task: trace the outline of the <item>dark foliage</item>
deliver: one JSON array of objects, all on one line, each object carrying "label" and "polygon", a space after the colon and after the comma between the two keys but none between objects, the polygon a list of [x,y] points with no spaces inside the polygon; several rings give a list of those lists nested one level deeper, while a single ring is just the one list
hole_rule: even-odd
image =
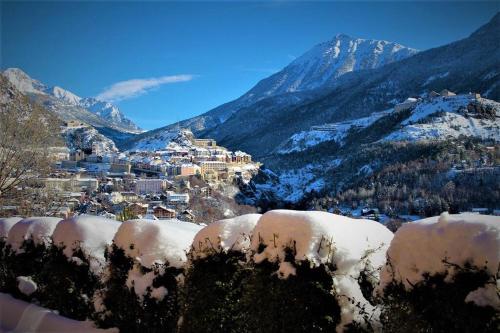
[{"label": "dark foliage", "polygon": [[101,288],[100,277],[93,272],[90,268],[89,260],[80,249],[74,251],[73,258],[70,262],[63,252],[64,247],[52,246],[47,252],[46,260],[44,265],[40,271],[36,274],[36,278],[39,288],[38,292],[40,304],[45,307],[58,310],[60,314],[73,319],[80,320],[88,319],[93,317],[94,311],[93,299],[95,291]]},{"label": "dark foliage", "polygon": [[455,267],[459,271],[448,281],[444,281],[449,277],[447,273],[430,275],[424,275],[424,279],[413,286],[410,290],[406,290],[402,283],[394,282],[387,286],[384,291],[383,308],[381,319],[384,326],[384,332],[399,332],[403,333],[432,332],[440,333],[455,332],[498,332],[500,325],[500,316],[492,307],[480,307],[471,302],[465,303],[466,296],[471,292],[490,283],[496,284],[496,278],[489,275],[485,269],[476,267],[467,264],[462,267]]},{"label": "dark foliage", "polygon": [[22,276],[31,277],[35,283],[38,283],[38,274],[44,267],[46,263],[49,250],[45,244],[35,244],[31,238],[23,242],[19,251],[17,252],[12,249],[10,245],[5,245],[4,250],[3,248],[4,253],[0,270],[3,269],[3,273],[0,277],[3,281],[0,281],[0,291],[8,293],[17,298],[27,301],[32,301],[37,302],[39,295],[39,290],[28,296],[19,291],[17,277]]},{"label": "dark foliage", "polygon": [[[112,249],[107,255],[110,272],[109,278],[105,284],[103,294],[103,302],[107,312],[99,315],[98,324],[103,327],[118,327],[121,332],[176,332],[179,313],[179,292],[176,277],[182,270],[164,265],[158,265],[152,269],[157,277],[153,280],[153,288],[164,286],[169,292],[160,302],[151,296],[151,288],[142,299],[136,295],[134,288],[127,288],[126,283],[128,274],[135,264],[133,260],[125,255],[124,251],[113,244]],[[141,266],[142,271],[146,273],[152,270]]]},{"label": "dark foliage", "polygon": [[242,324],[238,319],[241,315],[239,302],[244,291],[243,280],[247,278],[251,272],[245,264],[245,256],[242,252],[230,251],[229,253],[220,252],[201,259],[195,259],[186,274],[184,289],[184,298],[183,323],[180,330],[182,333],[195,332],[241,332],[240,328]]}]

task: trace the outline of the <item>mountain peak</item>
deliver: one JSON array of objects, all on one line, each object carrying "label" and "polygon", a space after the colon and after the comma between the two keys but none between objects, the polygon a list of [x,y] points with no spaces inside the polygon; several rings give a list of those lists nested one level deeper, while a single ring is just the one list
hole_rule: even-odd
[{"label": "mountain peak", "polygon": [[18,68],[7,68],[2,74],[23,94],[27,93],[31,93],[40,94],[44,95],[47,87],[40,82],[31,78],[31,77],[22,70]]},{"label": "mountain peak", "polygon": [[50,93],[55,97],[59,99],[69,103],[69,104],[78,105],[82,98],[69,91],[62,88],[58,86],[55,86],[50,89]]},{"label": "mountain peak", "polygon": [[377,68],[395,61],[401,60],[417,53],[417,50],[395,43],[386,41],[356,38],[345,34],[337,34],[332,40],[318,44],[292,62],[280,72],[260,82],[253,90],[267,90],[262,92],[251,91],[254,96],[261,94],[265,97],[284,93],[311,90],[331,86],[337,78],[349,72]]}]

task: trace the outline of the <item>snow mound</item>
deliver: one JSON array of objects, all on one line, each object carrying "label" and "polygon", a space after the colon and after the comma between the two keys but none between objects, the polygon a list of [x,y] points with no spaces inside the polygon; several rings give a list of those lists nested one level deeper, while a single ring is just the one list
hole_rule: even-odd
[{"label": "snow mound", "polygon": [[38,288],[37,284],[34,282],[30,276],[18,276],[16,279],[18,283],[18,288],[21,293],[28,296],[34,293]]},{"label": "snow mound", "polygon": [[7,238],[10,230],[16,223],[22,220],[22,218],[20,217],[11,217],[7,218],[0,218],[0,239],[3,238]]},{"label": "snow mound", "polygon": [[367,270],[377,278],[379,269],[385,262],[385,253],[393,237],[393,233],[379,223],[369,220],[354,219],[319,211],[300,211],[276,210],[265,213],[258,222],[254,230],[251,246],[255,252],[253,259],[257,263],[267,260],[280,263],[278,274],[283,278],[296,273],[292,264],[285,261],[285,249],[295,249],[295,261],[308,260],[315,265],[332,263],[336,264],[337,269],[334,273],[334,283],[339,303],[342,309],[342,320],[338,330],[355,319],[360,320],[354,306],[348,299],[353,299],[375,314],[376,309],[363,297],[358,281],[361,272]]},{"label": "snow mound", "polygon": [[14,224],[8,233],[7,244],[10,244],[14,251],[19,252],[23,242],[28,239],[32,239],[35,245],[47,244],[50,243],[51,237],[57,225],[61,220],[60,218],[52,217],[29,217],[31,218],[26,218]]},{"label": "snow mound", "polygon": [[104,253],[106,248],[112,241],[114,236],[120,225],[119,222],[101,217],[86,215],[80,215],[61,221],[57,226],[53,234],[53,241],[56,246],[64,246],[63,252],[68,259],[73,258],[73,252],[80,248],[90,261],[92,271],[98,271],[102,266],[105,261]]},{"label": "snow mound", "polygon": [[[390,262],[384,266],[381,272],[381,281],[377,291],[382,294],[384,288],[393,281],[402,282],[407,289],[418,282],[424,279],[423,274],[450,273],[446,279],[451,279],[455,269],[442,262],[446,258],[447,262],[462,266],[467,263],[481,268],[485,267],[490,275],[496,275],[500,258],[500,217],[471,214],[450,215],[444,212],[440,217],[432,217],[411,223],[405,224],[397,231],[387,253]],[[489,304],[493,306],[498,306],[498,298],[496,294],[496,288],[481,288],[469,294],[467,298],[479,305]],[[496,304],[490,301],[496,299]]]},{"label": "snow mound", "polygon": [[167,263],[171,266],[179,268],[187,261],[186,253],[189,249],[196,234],[202,228],[195,224],[173,220],[162,221],[146,220],[131,220],[122,223],[119,228],[113,240],[118,247],[124,250],[126,255],[137,260],[143,266],[149,268],[157,264],[162,264]]},{"label": "snow mound", "polygon": [[118,332],[117,328],[104,330],[95,328],[91,322],[87,321],[77,321],[60,316],[49,310],[14,298],[6,294],[0,293],[0,332],[70,332],[74,333],[113,332]]},{"label": "snow mound", "polygon": [[247,214],[228,219],[221,220],[210,224],[198,232],[195,237],[193,243],[193,253],[195,257],[200,258],[204,257],[212,251],[216,252],[233,250],[236,251],[244,252],[250,248],[250,240],[252,236],[252,232],[262,214]]}]

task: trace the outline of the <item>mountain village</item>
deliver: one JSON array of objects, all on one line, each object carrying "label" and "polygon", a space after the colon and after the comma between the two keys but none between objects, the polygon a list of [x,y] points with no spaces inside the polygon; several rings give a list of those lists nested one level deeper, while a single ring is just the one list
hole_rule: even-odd
[{"label": "mountain village", "polygon": [[[252,161],[251,155],[240,151],[233,152],[218,145],[214,139],[196,139],[189,130],[179,130],[185,140],[180,143],[170,142],[164,149],[152,151],[130,151],[120,152],[115,149],[110,149],[105,143],[98,141],[92,142],[92,150],[51,147],[51,154],[53,162],[52,171],[49,177],[36,179],[35,186],[44,186],[56,199],[45,215],[65,218],[81,214],[92,214],[114,219],[142,218],[155,220],[162,219],[176,219],[193,222],[197,220],[190,203],[193,198],[210,197],[214,191],[222,191],[227,187],[240,181],[247,182],[258,172],[260,164]],[[62,131],[89,126],[77,121],[67,121],[62,127]],[[0,207],[4,214],[17,215],[20,207],[13,205]],[[226,210],[225,215],[231,216],[235,214]]]}]

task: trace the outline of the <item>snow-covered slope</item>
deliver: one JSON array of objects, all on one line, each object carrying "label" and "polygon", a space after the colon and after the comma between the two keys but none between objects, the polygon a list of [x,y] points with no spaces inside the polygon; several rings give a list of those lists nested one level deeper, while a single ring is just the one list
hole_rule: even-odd
[{"label": "snow-covered slope", "polygon": [[20,69],[16,68],[9,68],[2,73],[20,92],[41,103],[48,109],[64,120],[79,120],[95,127],[108,127],[120,131],[136,133],[140,131],[140,128],[122,114],[117,107],[109,103],[97,100],[93,98],[82,98],[69,91],[57,86],[49,87],[37,80],[33,79]]},{"label": "snow-covered slope", "polygon": [[192,141],[191,141],[194,137],[191,131],[188,130],[178,129],[167,130],[159,131],[153,135],[145,137],[134,142],[129,149],[131,151],[150,151],[163,150],[169,148],[175,149],[192,147]]},{"label": "snow-covered slope", "polygon": [[408,141],[431,140],[445,140],[451,138],[457,138],[461,136],[483,139],[490,139],[500,143],[500,103],[491,100],[485,99],[476,100],[469,95],[461,95],[452,97],[440,97],[433,100],[417,104],[411,115],[401,123],[401,128],[387,135],[383,140],[388,141]]},{"label": "snow-covered slope", "polygon": [[[409,111],[409,115],[396,126],[381,126],[380,133],[388,132],[381,141],[408,141],[431,140],[445,140],[451,138],[457,138],[461,136],[483,139],[491,139],[500,143],[500,103],[484,98],[480,98],[467,94],[457,95],[458,96],[428,98],[420,99]],[[278,147],[277,152],[282,155],[291,153],[304,151],[324,142],[333,141],[341,146],[350,134],[351,137],[361,130],[368,128],[378,121],[382,123],[395,114],[397,109],[393,108],[385,111],[374,113],[370,116],[336,123],[324,124],[319,124],[306,131],[296,133]]]},{"label": "snow-covered slope", "polygon": [[302,151],[326,141],[334,141],[339,144],[342,144],[344,138],[348,135],[350,131],[357,130],[368,127],[369,126],[379,119],[391,113],[394,110],[390,110],[374,113],[370,116],[342,122],[316,126],[307,131],[302,131],[291,136],[289,140],[285,141],[276,151],[280,154],[286,154],[299,151]]}]

